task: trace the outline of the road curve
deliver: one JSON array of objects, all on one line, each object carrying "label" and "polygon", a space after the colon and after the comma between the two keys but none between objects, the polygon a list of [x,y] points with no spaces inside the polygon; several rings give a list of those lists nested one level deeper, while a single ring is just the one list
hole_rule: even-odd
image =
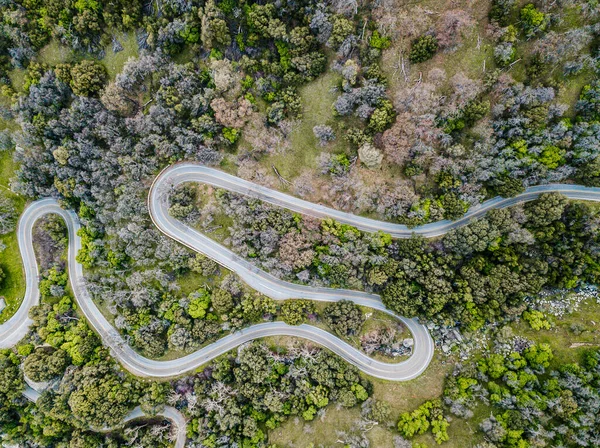
[{"label": "road curve", "polygon": [[[361,230],[369,232],[382,231],[389,234],[394,238],[409,238],[413,233],[429,238],[440,236],[455,228],[465,225],[474,219],[482,216],[492,209],[504,208],[537,199],[541,194],[549,192],[558,192],[571,199],[577,200],[600,201],[600,188],[568,184],[549,184],[530,187],[520,194],[512,198],[497,197],[470,208],[464,216],[454,221],[444,220],[411,228],[401,224],[376,220],[340,211],[318,204],[312,203],[266,187],[258,185],[215,169],[190,162],[183,162],[166,167],[154,180],[151,192],[150,209],[152,213],[158,213],[157,203],[164,207],[164,198],[161,194],[170,188],[185,182],[196,182],[203,183],[244,195],[303,214],[319,218],[332,218],[339,222],[351,225]],[[163,232],[172,237],[166,230],[161,228]],[[170,222],[169,227],[174,228]]]},{"label": "road curve", "polygon": [[[186,431],[187,425],[187,421],[184,415],[176,409],[169,406],[165,406],[162,411],[156,414],[156,416],[161,416],[170,421],[175,425],[177,429],[175,441],[175,448],[184,448],[187,437]],[[145,414],[139,406],[137,406],[124,417],[121,426],[133,420],[142,418],[155,417],[150,415]],[[22,394],[30,401],[35,403],[40,398],[41,394],[37,391],[29,386],[26,387]],[[115,428],[106,428],[99,431],[100,432],[107,432]]]},{"label": "road curve", "polygon": [[[66,224],[69,236],[68,257],[69,280],[79,308],[114,356],[129,372],[142,377],[165,378],[176,376],[191,371],[221,355],[248,341],[263,337],[281,335],[301,337],[317,343],[337,354],[369,375],[395,381],[409,380],[421,374],[427,366],[433,354],[433,343],[426,329],[412,320],[404,320],[413,335],[415,342],[414,353],[408,360],[395,364],[376,361],[328,332],[309,325],[290,326],[282,322],[267,322],[251,326],[229,335],[193,353],[177,359],[166,361],[159,361],[146,358],[134,351],[98,309],[87,290],[82,267],[75,258],[82,244],[77,232],[80,226],[76,214],[62,209],[54,199],[42,199],[29,205],[20,218],[18,229],[19,243],[25,271],[27,286],[25,297],[16,315],[0,327],[0,347],[11,347],[25,336],[31,322],[27,316],[29,308],[39,302],[38,278],[39,274],[32,241],[32,232],[35,221],[44,215],[53,213],[62,217]],[[330,294],[325,287],[310,295],[311,288],[289,290],[290,297],[306,297],[321,300],[338,300],[345,297],[337,290]],[[358,292],[348,291],[345,295],[358,303],[389,313],[377,297]],[[280,286],[273,282],[269,295],[278,298],[286,298],[275,293]],[[292,289],[300,287],[290,284]],[[162,212],[168,216],[166,208]],[[249,281],[251,287],[256,282]],[[263,271],[256,271],[265,275]]]},{"label": "road curve", "polygon": [[[368,374],[380,378],[397,381],[409,380],[418,376],[425,370],[433,355],[433,342],[427,330],[414,319],[401,318],[412,333],[415,343],[413,355],[406,361],[394,364],[376,361],[328,332],[309,325],[290,326],[282,322],[270,322],[254,325],[229,335],[191,354],[172,361],[159,361],[148,359],[133,351],[97,308],[86,287],[82,267],[75,259],[82,244],[77,232],[80,226],[76,214],[62,209],[54,199],[41,199],[29,205],[19,220],[18,239],[26,277],[26,293],[22,305],[8,321],[0,326],[0,347],[12,347],[27,334],[31,321],[28,317],[28,310],[39,302],[38,269],[34,252],[32,234],[34,223],[42,216],[53,213],[62,217],[66,224],[69,236],[68,258],[69,276],[74,295],[81,310],[115,357],[130,372],[139,376],[159,378],[171,377],[190,371],[245,342],[258,338],[280,335],[301,337],[322,345]],[[535,199],[544,192],[558,192],[571,199],[600,201],[600,188],[591,188],[574,185],[555,184],[533,187],[513,198],[494,198],[472,208],[461,218],[455,221],[441,221],[410,229],[403,225],[379,221],[350,214],[312,203],[252,183],[214,169],[191,163],[180,163],[169,167],[161,172],[151,186],[148,202],[151,219],[162,233],[196,251],[202,253],[238,274],[249,286],[274,299],[304,298],[322,301],[335,301],[345,299],[394,315],[384,307],[377,295],[356,291],[305,286],[283,281],[258,268],[194,229],[168,215],[168,195],[172,188],[185,182],[201,182],[251,197],[300,213],[320,218],[328,217],[370,232],[381,230],[397,238],[408,238],[414,233],[429,237],[436,237],[465,224],[493,209],[506,207]],[[184,447],[186,422],[185,417],[174,408],[166,407],[161,415],[173,421],[178,427],[176,447]],[[139,406],[125,418],[124,422],[144,416]],[[23,394],[34,402],[37,398],[35,391],[27,389]]]}]

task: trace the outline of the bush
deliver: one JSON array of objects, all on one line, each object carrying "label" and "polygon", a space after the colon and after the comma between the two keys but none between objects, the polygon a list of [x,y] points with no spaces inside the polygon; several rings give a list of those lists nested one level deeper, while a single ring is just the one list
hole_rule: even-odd
[{"label": "bush", "polygon": [[412,44],[410,53],[409,57],[410,61],[414,63],[418,63],[423,62],[432,58],[437,50],[438,46],[437,39],[432,35],[423,35],[416,39]]},{"label": "bush", "polygon": [[71,71],[71,87],[74,93],[79,96],[98,96],[98,95],[102,89],[107,78],[107,73],[105,67],[100,63],[90,60],[84,60],[73,67]]},{"label": "bush", "polygon": [[531,328],[537,331],[544,329],[549,330],[551,327],[551,323],[545,319],[543,313],[539,311],[535,310],[529,311],[524,311],[522,315],[523,319],[531,326]]},{"label": "bush", "polygon": [[515,5],[515,0],[493,0],[491,8],[489,15],[490,21],[496,21],[500,26],[504,26],[508,25],[508,21],[513,10]]},{"label": "bush", "polygon": [[335,140],[335,135],[333,130],[330,126],[324,125],[317,125],[313,127],[313,132],[316,138],[318,139],[321,146],[325,146],[329,142]]},{"label": "bush", "polygon": [[506,67],[515,60],[516,53],[516,49],[512,43],[506,42],[500,42],[494,49],[494,59],[497,65],[501,67]]},{"label": "bush", "polygon": [[315,312],[315,308],[314,303],[307,300],[286,300],[281,307],[281,316],[284,322],[290,325],[299,325],[304,322],[306,316]]},{"label": "bush", "polygon": [[544,31],[547,27],[549,21],[547,15],[540,11],[532,4],[529,4],[521,9],[520,16],[522,26],[524,31],[528,37]]},{"label": "bush", "polygon": [[324,311],[324,320],[334,332],[341,336],[347,336],[357,334],[365,321],[365,318],[359,306],[352,302],[347,300],[343,300],[331,304],[326,307]]},{"label": "bush", "polygon": [[204,319],[210,306],[211,301],[210,298],[210,294],[204,289],[200,289],[196,292],[189,295],[190,300],[188,308],[188,313],[192,318],[197,319]]}]

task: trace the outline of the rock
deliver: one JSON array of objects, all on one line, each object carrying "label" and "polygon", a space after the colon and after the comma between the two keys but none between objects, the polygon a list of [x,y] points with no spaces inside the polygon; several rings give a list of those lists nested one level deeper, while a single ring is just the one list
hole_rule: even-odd
[{"label": "rock", "polygon": [[444,354],[448,354],[450,351],[450,347],[447,345],[445,344],[441,346],[442,351]]},{"label": "rock", "polygon": [[454,331],[452,331],[455,338],[457,340],[460,342],[464,341],[463,340],[463,339],[459,332],[455,329],[452,330]]},{"label": "rock", "polygon": [[412,338],[407,338],[402,341],[402,345],[407,348],[410,348],[414,346],[414,339]]},{"label": "rock", "polygon": [[4,297],[0,297],[0,314],[6,308],[6,304],[5,299]]}]

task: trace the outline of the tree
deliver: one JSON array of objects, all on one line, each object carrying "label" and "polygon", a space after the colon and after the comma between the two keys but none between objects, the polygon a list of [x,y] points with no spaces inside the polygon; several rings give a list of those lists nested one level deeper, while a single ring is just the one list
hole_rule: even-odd
[{"label": "tree", "polygon": [[22,372],[19,367],[20,359],[10,350],[4,349],[0,351],[0,423],[6,419],[6,412],[9,411],[14,401],[20,397],[25,385]]},{"label": "tree", "polygon": [[71,69],[71,88],[76,95],[83,96],[98,96],[106,81],[107,77],[107,73],[103,64],[90,60],[84,60]]},{"label": "tree", "polygon": [[357,334],[365,321],[365,318],[359,306],[353,302],[348,300],[340,300],[329,305],[325,308],[323,316],[324,320],[332,330],[339,335],[344,337]]},{"label": "tree", "polygon": [[516,1],[517,0],[493,0],[489,15],[490,20],[497,22],[500,26],[504,26],[508,25],[508,20],[512,11],[513,11]]},{"label": "tree", "polygon": [[88,364],[75,371],[72,377],[68,379],[66,384],[72,391],[68,397],[68,404],[74,416],[85,424],[97,428],[110,427],[119,424],[137,399],[136,384],[120,378],[111,364],[104,362],[99,362],[94,364]]},{"label": "tree", "polygon": [[193,293],[189,297],[190,301],[188,307],[188,313],[192,318],[197,319],[204,319],[210,306],[211,300],[211,296],[209,292],[205,289],[200,289]]},{"label": "tree", "polygon": [[438,22],[435,36],[438,42],[439,48],[449,49],[456,48],[460,43],[462,38],[465,33],[465,29],[469,29],[476,23],[472,16],[464,9],[453,9],[444,12]]},{"label": "tree", "polygon": [[216,312],[220,314],[225,314],[230,312],[234,307],[235,303],[233,298],[231,294],[224,289],[220,288],[214,291],[211,298],[213,307]]},{"label": "tree", "polygon": [[540,11],[532,4],[527,4],[521,9],[520,14],[521,22],[523,29],[528,37],[529,37],[542,32],[548,27],[549,19],[547,15]]},{"label": "tree", "polygon": [[201,20],[201,41],[204,47],[209,50],[215,47],[223,47],[227,46],[232,42],[227,23],[222,17],[223,13],[221,11],[215,4],[214,0],[208,0],[205,5],[204,11],[200,10],[199,12],[199,16]]},{"label": "tree", "polygon": [[373,420],[379,423],[387,423],[391,415],[391,407],[389,403],[385,401],[379,400],[371,399],[367,400],[363,406],[367,405],[368,412],[367,413],[367,417],[371,420]]},{"label": "tree", "polygon": [[416,298],[409,295],[410,286],[403,279],[398,279],[398,280],[388,283],[382,292],[382,300],[385,306],[402,316],[413,317],[419,315],[422,310],[422,302]]},{"label": "tree", "polygon": [[600,81],[595,81],[590,84],[585,86],[582,90],[579,100],[576,104],[576,108],[578,115],[591,122],[600,120]]},{"label": "tree", "polygon": [[27,356],[24,362],[24,372],[27,377],[37,382],[41,382],[48,381],[62,374],[67,366],[71,363],[68,354],[62,349],[55,350],[43,348],[37,348],[34,352]]},{"label": "tree", "polygon": [[417,63],[423,62],[428,60],[432,58],[437,50],[438,46],[437,40],[434,35],[426,34],[418,38],[412,43],[409,58],[412,62]]},{"label": "tree", "polygon": [[219,265],[213,260],[199,253],[196,253],[195,256],[189,258],[188,263],[189,268],[194,272],[199,273],[206,277],[210,277],[218,274],[219,270]]},{"label": "tree", "polygon": [[367,168],[371,169],[375,169],[380,167],[383,159],[383,154],[374,146],[370,143],[365,143],[359,148],[358,153],[360,160]]},{"label": "tree", "polygon": [[333,27],[328,43],[333,48],[337,49],[344,41],[354,30],[353,24],[347,19],[341,16],[337,15],[333,17],[332,23]]},{"label": "tree", "polygon": [[528,219],[528,223],[534,227],[543,228],[548,226],[561,218],[566,206],[567,202],[566,198],[559,193],[545,193],[539,196],[539,200],[526,204],[525,209]]},{"label": "tree", "polygon": [[538,331],[542,329],[550,330],[551,326],[549,321],[545,319],[544,315],[542,312],[535,310],[528,310],[523,312],[522,316],[525,321],[528,322],[532,329]]},{"label": "tree", "polygon": [[290,325],[298,325],[304,322],[307,316],[315,313],[315,306],[313,302],[306,300],[286,300],[281,307],[281,316],[284,322]]},{"label": "tree", "polygon": [[335,135],[333,130],[330,126],[324,125],[315,125],[313,128],[313,132],[316,138],[318,139],[321,146],[325,146],[329,142],[335,140]]}]

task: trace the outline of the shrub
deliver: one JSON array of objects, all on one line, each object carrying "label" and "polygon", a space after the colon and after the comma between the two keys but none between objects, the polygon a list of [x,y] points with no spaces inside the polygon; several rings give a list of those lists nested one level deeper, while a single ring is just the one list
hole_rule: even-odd
[{"label": "shrub", "polygon": [[316,138],[318,139],[321,146],[325,146],[329,142],[335,140],[335,135],[333,130],[330,126],[324,125],[317,125],[313,127],[313,132]]},{"label": "shrub", "polygon": [[359,306],[348,300],[344,300],[330,304],[324,309],[324,320],[334,331],[336,333],[341,336],[347,336],[355,334],[359,332],[365,320],[365,318]]},{"label": "shrub", "polygon": [[528,37],[544,31],[547,27],[548,23],[548,16],[542,12],[538,10],[533,4],[529,4],[521,9],[520,16],[522,26],[524,31]]},{"label": "shrub", "polygon": [[531,326],[531,328],[537,331],[544,329],[549,330],[551,327],[551,323],[545,319],[543,313],[539,311],[535,310],[529,311],[524,311],[522,315],[523,319]]},{"label": "shrub", "polygon": [[489,15],[490,20],[496,22],[502,26],[507,26],[509,18],[514,8],[515,4],[515,0],[493,0],[491,8]]},{"label": "shrub", "polygon": [[71,88],[76,95],[83,96],[97,96],[102,89],[107,78],[107,73],[105,67],[100,63],[90,60],[84,60],[71,69]]},{"label": "shrub", "polygon": [[412,44],[410,53],[409,57],[411,62],[418,63],[423,62],[432,58],[437,50],[438,46],[438,42],[435,36],[429,35],[423,35],[416,39]]}]

